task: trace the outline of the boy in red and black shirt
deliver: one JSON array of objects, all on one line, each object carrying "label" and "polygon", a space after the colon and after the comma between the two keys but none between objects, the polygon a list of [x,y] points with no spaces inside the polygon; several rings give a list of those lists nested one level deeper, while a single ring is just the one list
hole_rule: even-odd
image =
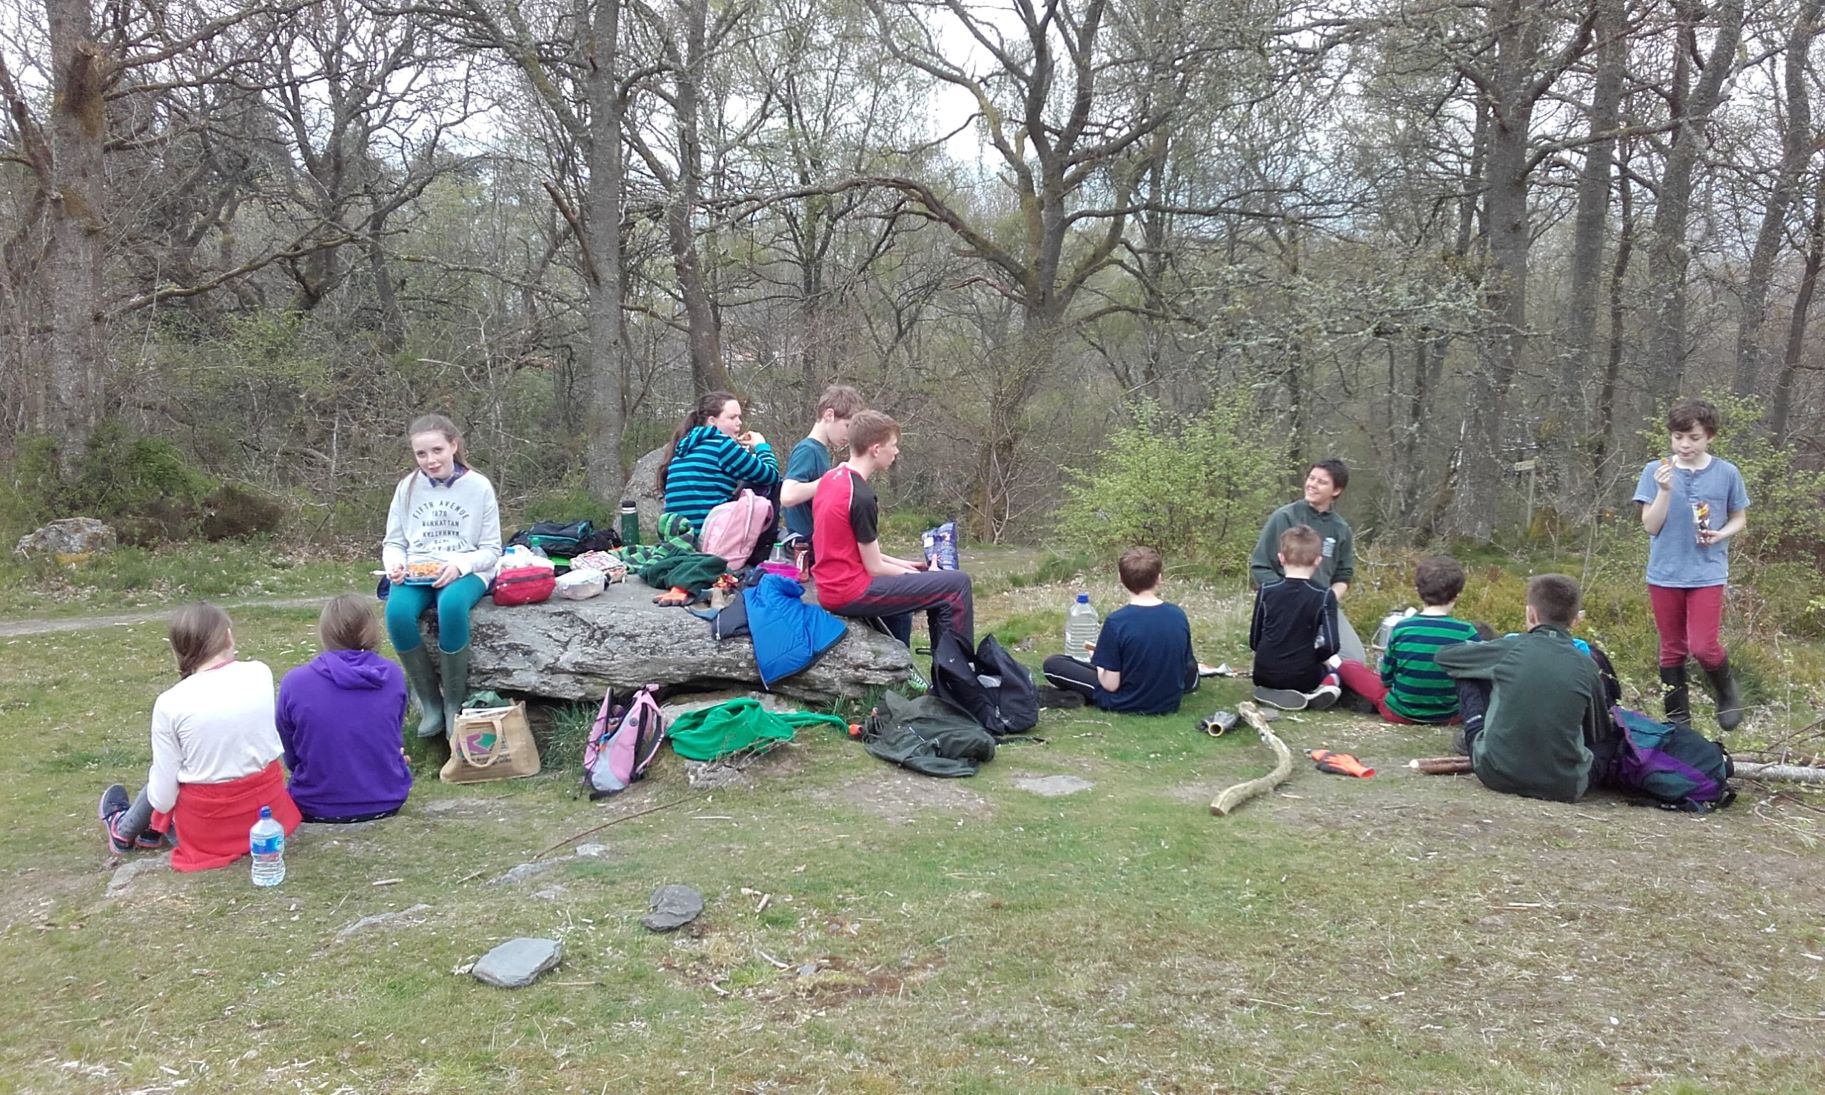
[{"label": "boy in red and black shirt", "polygon": [[899,428],[892,418],[878,411],[861,411],[850,419],[850,458],[821,477],[813,502],[813,574],[820,604],[834,614],[852,617],[880,617],[893,636],[910,647],[913,611],[925,610],[932,638],[947,629],[956,632],[966,645],[973,648],[973,603],[969,575],[957,570],[929,571],[926,564],[883,555],[878,540],[878,506],[869,478],[892,465],[898,453]]}]

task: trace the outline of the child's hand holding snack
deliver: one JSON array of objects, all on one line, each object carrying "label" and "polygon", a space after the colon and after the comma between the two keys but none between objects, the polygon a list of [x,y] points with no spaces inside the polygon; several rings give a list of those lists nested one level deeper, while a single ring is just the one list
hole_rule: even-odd
[{"label": "child's hand holding snack", "polygon": [[1669,491],[1671,486],[1673,465],[1671,457],[1662,456],[1654,474],[1654,479],[1659,490],[1663,492]]}]

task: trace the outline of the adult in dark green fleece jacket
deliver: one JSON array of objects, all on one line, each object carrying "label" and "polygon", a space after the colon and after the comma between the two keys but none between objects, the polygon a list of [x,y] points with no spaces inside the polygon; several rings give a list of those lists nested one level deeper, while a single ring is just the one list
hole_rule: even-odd
[{"label": "adult in dark green fleece jacket", "polygon": [[1576,617],[1579,594],[1577,583],[1564,575],[1539,575],[1528,582],[1527,632],[1485,642],[1468,642],[1441,648],[1434,657],[1438,665],[1462,683],[1487,682],[1487,703],[1480,718],[1474,712],[1475,702],[1465,704],[1465,732],[1473,769],[1481,782],[1492,790],[1563,802],[1578,802],[1592,782],[1593,758],[1611,755],[1615,732],[1604,707],[1605,693],[1596,661],[1575,646],[1568,628]]},{"label": "adult in dark green fleece jacket", "polygon": [[1257,589],[1285,576],[1278,559],[1280,537],[1285,531],[1303,524],[1313,529],[1320,537],[1321,551],[1311,582],[1320,588],[1329,587],[1339,602],[1340,657],[1367,663],[1365,650],[1341,606],[1354,574],[1353,533],[1348,523],[1334,511],[1334,502],[1345,492],[1350,472],[1341,460],[1327,459],[1311,465],[1304,484],[1303,497],[1277,509],[1266,522],[1250,557],[1250,577]]}]

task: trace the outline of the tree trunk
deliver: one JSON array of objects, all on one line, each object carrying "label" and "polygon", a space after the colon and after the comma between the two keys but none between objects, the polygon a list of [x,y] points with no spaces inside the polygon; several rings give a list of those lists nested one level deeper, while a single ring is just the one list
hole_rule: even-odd
[{"label": "tree trunk", "polygon": [[1745,394],[1754,391],[1762,371],[1761,335],[1767,315],[1767,296],[1774,266],[1786,231],[1787,217],[1812,150],[1807,61],[1815,27],[1825,0],[1807,0],[1795,18],[1787,40],[1783,82],[1786,104],[1782,162],[1770,190],[1744,281],[1736,352],[1735,391]]},{"label": "tree trunk", "polygon": [[1557,401],[1562,468],[1570,473],[1574,456],[1589,427],[1583,397],[1583,378],[1594,372],[1595,335],[1603,274],[1603,255],[1611,198],[1613,164],[1628,48],[1626,0],[1599,0],[1595,27],[1597,62],[1589,115],[1589,143],[1585,146],[1583,171],[1579,179],[1567,308],[1560,339]]},{"label": "tree trunk", "polygon": [[1709,117],[1719,101],[1726,76],[1732,71],[1744,15],[1743,0],[1725,0],[1715,8],[1717,24],[1712,47],[1695,85],[1690,77],[1696,50],[1695,25],[1708,9],[1686,4],[1677,5],[1676,66],[1668,99],[1673,127],[1656,199],[1656,212],[1649,234],[1649,281],[1657,298],[1650,318],[1648,392],[1651,399],[1671,399],[1681,388],[1686,347],[1686,283],[1690,257],[1686,237],[1690,218],[1694,173]]},{"label": "tree trunk", "polygon": [[1615,425],[1616,408],[1624,341],[1625,297],[1626,281],[1634,243],[1635,232],[1632,211],[1632,190],[1627,169],[1626,145],[1622,157],[1623,170],[1618,173],[1618,224],[1616,248],[1606,293],[1609,310],[1609,329],[1604,371],[1596,406],[1591,470],[1594,482],[1604,483],[1612,457],[1611,446]]},{"label": "tree trunk", "polygon": [[49,338],[45,348],[43,415],[32,427],[57,438],[60,462],[68,470],[81,455],[101,407],[104,356],[102,287],[104,211],[102,162],[107,136],[105,91],[110,63],[94,40],[89,0],[46,0],[54,93],[50,130],[51,175],[48,206],[49,231],[44,284],[48,294]]},{"label": "tree trunk", "polygon": [[730,380],[721,356],[717,318],[705,283],[697,248],[693,221],[700,199],[702,165],[700,103],[706,59],[706,28],[709,0],[683,0],[679,7],[686,29],[683,70],[675,74],[675,106],[678,128],[678,170],[666,216],[669,241],[685,317],[695,391],[700,393],[730,387]]},{"label": "tree trunk", "polygon": [[595,0],[587,52],[589,69],[585,82],[590,111],[586,155],[589,172],[585,193],[584,230],[588,254],[588,351],[585,426],[590,441],[587,457],[588,480],[605,496],[626,478],[623,445],[626,415],[622,316],[623,282],[621,231],[624,177],[621,136],[623,107],[618,85],[620,0]]},{"label": "tree trunk", "polygon": [[1769,429],[1773,445],[1777,450],[1785,445],[1789,429],[1794,381],[1802,365],[1808,316],[1821,266],[1825,264],[1825,173],[1822,173],[1814,198],[1814,204],[1809,223],[1803,274],[1794,302],[1781,368],[1777,374],[1769,419]]}]

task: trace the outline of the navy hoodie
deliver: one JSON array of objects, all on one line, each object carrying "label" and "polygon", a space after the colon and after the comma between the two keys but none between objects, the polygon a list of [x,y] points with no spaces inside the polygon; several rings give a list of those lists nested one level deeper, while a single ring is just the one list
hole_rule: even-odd
[{"label": "navy hoodie", "polygon": [[402,668],[373,652],[357,650],[324,651],[311,662],[288,671],[279,687],[276,718],[290,780],[289,793],[306,820],[352,818],[395,810],[405,802],[413,781],[401,750],[407,692]]}]

